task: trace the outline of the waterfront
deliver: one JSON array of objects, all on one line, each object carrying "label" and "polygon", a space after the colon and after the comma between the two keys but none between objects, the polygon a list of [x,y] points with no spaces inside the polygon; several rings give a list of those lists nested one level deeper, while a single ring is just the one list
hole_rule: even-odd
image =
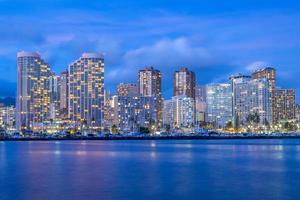
[{"label": "waterfront", "polygon": [[205,131],[207,132],[189,133],[166,133],[164,132],[157,134],[134,133],[118,134],[101,133],[83,134],[79,132],[75,134],[65,134],[64,132],[60,132],[55,134],[36,133],[30,134],[11,134],[5,133],[2,137],[0,134],[0,141],[53,141],[76,140],[132,140],[194,140],[225,139],[300,139],[300,132],[291,132],[255,133],[231,133],[211,131]]},{"label": "waterfront", "polygon": [[99,141],[54,141],[0,142],[0,200],[23,199],[154,199],[288,199],[299,199],[300,195],[298,191],[300,184],[300,139],[293,139],[253,140],[169,140]]}]

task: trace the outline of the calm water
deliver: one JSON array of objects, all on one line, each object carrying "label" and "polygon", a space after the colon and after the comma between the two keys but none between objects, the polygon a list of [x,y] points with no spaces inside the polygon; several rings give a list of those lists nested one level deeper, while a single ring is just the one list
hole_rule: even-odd
[{"label": "calm water", "polygon": [[50,199],[74,200],[79,199],[152,199],[237,199],[241,200],[250,199],[300,199],[300,140],[231,140],[209,141],[193,141],[186,140],[182,141],[67,141],[57,142],[53,141],[47,142],[0,142],[0,200],[25,199],[43,200]]}]

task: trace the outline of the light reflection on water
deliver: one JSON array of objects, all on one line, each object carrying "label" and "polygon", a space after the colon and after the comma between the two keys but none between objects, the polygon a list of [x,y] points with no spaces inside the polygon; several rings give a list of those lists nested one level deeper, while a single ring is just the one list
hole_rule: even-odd
[{"label": "light reflection on water", "polygon": [[0,142],[0,199],[68,199],[72,200],[79,199],[196,199],[202,198],[207,199],[299,199],[298,189],[300,185],[300,140],[211,140],[207,141],[175,140],[169,141],[57,141],[25,142]]}]

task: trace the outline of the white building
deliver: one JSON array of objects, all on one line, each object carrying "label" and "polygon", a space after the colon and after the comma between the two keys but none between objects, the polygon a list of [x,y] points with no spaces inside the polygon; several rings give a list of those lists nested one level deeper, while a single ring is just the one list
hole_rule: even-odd
[{"label": "white building", "polygon": [[206,90],[206,122],[213,124],[214,127],[221,128],[225,128],[227,124],[231,122],[232,118],[232,91],[231,86],[232,85],[224,83],[226,84],[213,84],[207,85]]},{"label": "white building", "polygon": [[194,127],[195,123],[195,102],[193,98],[183,95],[181,96],[176,96],[172,97],[173,111],[173,127],[176,128],[190,128]]},{"label": "white building", "polygon": [[15,107],[11,106],[1,106],[0,109],[0,123],[1,127],[8,131],[14,131],[15,129],[16,114],[16,110]]},{"label": "white building", "polygon": [[164,100],[163,113],[163,126],[164,128],[168,127],[172,127],[174,122],[173,117],[173,101],[171,100]]},{"label": "white building", "polygon": [[35,130],[34,124],[43,122],[49,118],[50,102],[49,87],[50,67],[41,57],[38,53],[32,52],[26,52],[22,51],[17,53],[17,65],[18,69],[17,86],[17,92],[16,115],[16,127],[18,131],[29,130]]},{"label": "white building", "polygon": [[233,115],[233,119],[234,127],[239,127],[239,126],[243,127],[249,124],[249,115],[253,115],[257,114],[259,117],[259,124],[261,125],[272,124],[272,95],[270,89],[269,81],[265,78],[259,79],[251,79],[251,77],[238,75],[239,76],[233,76],[230,78],[233,90],[233,100],[232,98],[234,108]]}]

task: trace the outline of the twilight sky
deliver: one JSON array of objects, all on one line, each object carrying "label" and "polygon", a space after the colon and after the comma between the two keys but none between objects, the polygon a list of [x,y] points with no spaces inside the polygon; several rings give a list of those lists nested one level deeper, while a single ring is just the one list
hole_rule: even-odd
[{"label": "twilight sky", "polygon": [[21,50],[30,51],[39,51],[42,56],[51,66],[53,70],[58,73],[67,68],[68,64],[80,57],[81,53],[91,51],[105,53],[105,76],[106,87],[113,91],[119,82],[132,82],[136,80],[137,70],[147,65],[152,65],[163,72],[163,91],[165,97],[171,97],[173,71],[184,65],[197,73],[197,83],[202,84],[227,81],[228,75],[240,72],[248,74],[254,69],[261,66],[274,66],[278,71],[278,86],[285,88],[292,87],[300,91],[300,2],[293,0],[274,0],[270,1],[254,0],[188,0],[182,1],[174,0],[48,0],[0,0],[0,96],[13,94],[15,89],[16,75],[16,53]]}]

